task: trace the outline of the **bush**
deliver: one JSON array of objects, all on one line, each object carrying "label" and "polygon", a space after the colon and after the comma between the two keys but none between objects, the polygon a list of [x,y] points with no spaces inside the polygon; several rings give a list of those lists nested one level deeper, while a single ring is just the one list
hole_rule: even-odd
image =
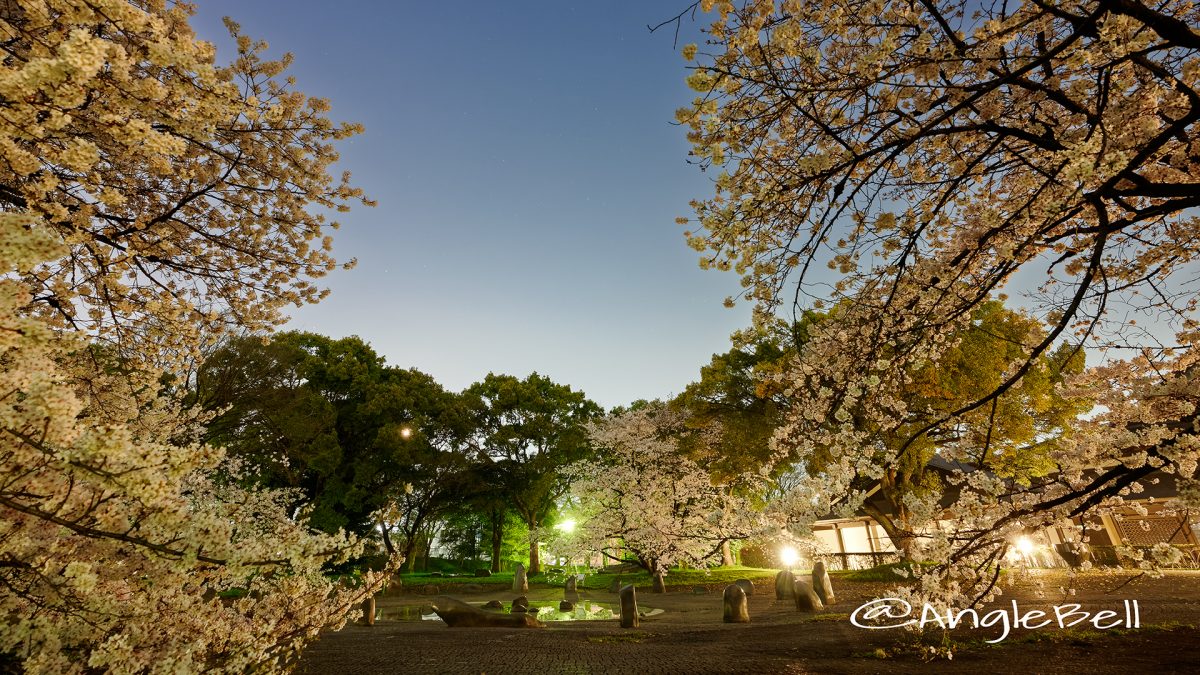
[{"label": "bush", "polygon": [[774,563],[771,555],[764,547],[754,544],[748,544],[741,547],[739,554],[739,558],[741,565],[754,568],[768,568],[773,567]]}]

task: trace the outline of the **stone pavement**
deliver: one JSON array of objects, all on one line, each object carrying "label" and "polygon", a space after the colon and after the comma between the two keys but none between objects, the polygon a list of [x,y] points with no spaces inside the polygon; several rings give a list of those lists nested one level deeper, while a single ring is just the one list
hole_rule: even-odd
[{"label": "stone pavement", "polygon": [[[790,604],[775,603],[773,596],[765,596],[765,587],[749,600],[753,624],[724,624],[721,619],[721,595],[715,592],[700,596],[687,593],[652,594],[639,591],[639,608],[664,608],[663,614],[642,619],[639,629],[621,629],[616,621],[549,622],[547,629],[449,629],[439,621],[382,621],[371,627],[352,624],[338,633],[328,634],[307,650],[301,663],[301,673],[541,673],[647,673],[814,673],[799,664],[801,646],[788,639],[809,620],[810,626],[819,623],[797,614]],[[540,588],[529,593],[533,601],[558,600],[561,591]],[[584,601],[614,603],[614,594],[584,591]],[[510,593],[464,594],[466,600],[510,599]],[[844,658],[845,650],[832,650],[831,657]]]},{"label": "stone pavement", "polygon": [[[750,601],[751,624],[724,624],[721,620],[721,594],[715,587],[707,595],[694,595],[686,590],[660,595],[638,590],[639,607],[665,609],[662,614],[643,619],[638,629],[620,629],[617,620],[555,623],[544,629],[470,628],[449,629],[439,621],[380,621],[374,626],[350,625],[339,632],[327,633],[304,652],[298,671],[305,675],[368,673],[536,674],[613,673],[631,674],[804,673],[1050,673],[1196,673],[1200,657],[1200,632],[1193,628],[1133,631],[1092,643],[1086,640],[1019,640],[1017,634],[998,649],[979,644],[995,632],[955,631],[954,639],[975,640],[976,646],[956,654],[953,661],[924,662],[911,654],[879,659],[876,650],[894,648],[904,631],[868,631],[851,626],[847,616],[858,604],[886,593],[885,585],[862,583],[837,584],[838,602],[820,615],[798,613],[790,602],[778,604],[761,579]],[[1149,586],[1130,597],[1145,597],[1143,616],[1145,622],[1196,621],[1200,613],[1200,585],[1195,578],[1158,580],[1160,602],[1152,599]],[[432,599],[421,595],[381,599],[382,607],[418,606]],[[460,593],[456,597],[469,601],[512,600],[513,592]],[[535,601],[558,601],[561,589],[532,589],[528,596]],[[615,604],[617,595],[599,591],[582,591],[584,600]],[[1093,592],[1082,602],[1103,601],[1105,594],[1099,588]]]}]

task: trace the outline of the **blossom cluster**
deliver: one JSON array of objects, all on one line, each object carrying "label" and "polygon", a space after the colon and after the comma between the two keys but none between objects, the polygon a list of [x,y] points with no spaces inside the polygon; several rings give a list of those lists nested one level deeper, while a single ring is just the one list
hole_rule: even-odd
[{"label": "blossom cluster", "polygon": [[[914,528],[926,532],[921,559],[943,563],[921,575],[912,591],[939,607],[996,593],[995,573],[1011,538],[1030,527],[1070,526],[1140,490],[1140,480],[1157,471],[1173,473],[1186,490],[1193,485],[1200,456],[1196,351],[1200,287],[1193,272],[1200,247],[1200,164],[1196,154],[1200,126],[1200,7],[1186,0],[1118,4],[1081,0],[983,5],[957,0],[911,3],[880,0],[702,2],[716,12],[704,49],[688,48],[696,99],[678,114],[700,163],[717,171],[714,196],[693,203],[697,216],[686,235],[705,267],[734,270],[763,324],[785,303],[835,309],[778,381],[798,402],[773,439],[780,457],[822,456],[821,471],[807,477],[780,508],[801,522],[858,508],[867,486],[898,470],[928,428],[908,431],[910,442],[881,446],[878,434],[894,432],[912,411],[904,393],[912,372],[937,361],[971,319],[972,310],[1013,288],[1044,326],[992,391],[929,423],[943,427],[982,413],[1029,374],[1039,358],[1064,344],[1099,355],[1099,365],[1064,383],[1064,394],[1092,399],[1097,407],[1046,453],[1053,470],[1022,484],[981,470],[950,475],[954,503],[913,497]],[[959,447],[944,447],[945,459],[970,459]]]},{"label": "blossom cluster", "polygon": [[372,574],[358,587],[328,579],[323,569],[356,555],[365,545],[346,536],[313,533],[291,510],[293,494],[245,488],[221,450],[195,442],[205,417],[183,407],[173,386],[196,355],[228,325],[264,329],[278,320],[278,307],[320,297],[310,281],[333,265],[317,206],[340,206],[359,192],[325,173],[336,156],[328,143],[356,130],[327,121],[324,102],[295,94],[274,79],[286,64],[260,60],[261,46],[239,37],[240,57],[230,68],[214,67],[212,46],[196,40],[187,24],[187,7],[157,0],[16,0],[0,4],[0,30],[6,54],[0,73],[0,283],[0,651],[30,673],[113,672],[245,672],[283,668],[322,627],[341,625],[382,581]]}]

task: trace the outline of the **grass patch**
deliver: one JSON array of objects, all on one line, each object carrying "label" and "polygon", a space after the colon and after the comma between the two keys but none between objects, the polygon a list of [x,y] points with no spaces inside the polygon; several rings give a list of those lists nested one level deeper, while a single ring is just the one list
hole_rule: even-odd
[{"label": "grass patch", "polygon": [[[670,570],[664,578],[668,587],[678,587],[726,585],[743,578],[751,580],[772,579],[779,570],[735,566],[705,569]],[[399,577],[405,586],[420,586],[427,585],[450,586],[471,584],[511,586],[513,578],[512,572],[493,573],[490,577],[476,577],[471,574],[448,576],[435,576],[431,571],[430,572],[401,573]],[[577,585],[580,589],[607,590],[615,579],[620,579],[622,584],[632,584],[640,590],[652,588],[653,581],[648,572],[639,571],[631,573],[611,574],[589,574]],[[528,577],[531,587],[561,587],[565,582],[567,574],[541,574]]]},{"label": "grass patch", "polygon": [[[918,563],[906,562],[898,562],[881,565],[867,569],[853,570],[840,570],[830,571],[830,575],[842,580],[858,582],[893,582],[910,580],[912,577],[911,573],[904,574]],[[930,564],[922,564],[927,567],[933,566]]]},{"label": "grass patch", "polygon": [[494,573],[489,577],[476,577],[472,575],[444,576],[433,576],[434,573],[418,572],[416,573],[401,573],[399,576],[405,586],[418,586],[430,584],[441,585],[485,584],[502,585],[512,585],[513,573]]},{"label": "grass patch", "polygon": [[810,620],[812,622],[832,622],[849,621],[851,615],[847,613],[820,613],[813,616]]},{"label": "grass patch", "polygon": [[[779,570],[736,566],[712,568],[707,570],[702,569],[670,570],[663,579],[668,587],[693,586],[726,585],[743,578],[751,580],[773,578]],[[607,590],[614,579],[620,579],[623,584],[632,584],[639,589],[651,587],[653,581],[649,573],[642,571],[632,573],[612,574],[588,574],[578,587],[596,590]]]}]

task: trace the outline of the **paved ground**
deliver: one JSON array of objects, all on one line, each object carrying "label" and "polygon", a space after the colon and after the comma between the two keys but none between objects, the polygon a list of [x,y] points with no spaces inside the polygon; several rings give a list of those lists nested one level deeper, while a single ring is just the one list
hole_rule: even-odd
[{"label": "paved ground", "polygon": [[[1064,635],[1056,631],[1017,631],[997,648],[981,644],[998,636],[998,630],[954,631],[952,639],[965,644],[951,661],[924,662],[910,650],[897,650],[897,643],[906,639],[903,630],[867,631],[851,625],[847,615],[863,602],[887,594],[884,584],[838,584],[839,602],[822,615],[799,615],[792,606],[777,603],[764,586],[750,599],[751,624],[722,624],[720,594],[695,595],[687,591],[658,595],[639,593],[640,606],[665,609],[661,615],[643,620],[640,629],[621,629],[615,620],[551,624],[547,629],[448,629],[439,621],[381,621],[372,627],[353,625],[326,635],[305,652],[299,671],[308,675],[332,673],[646,673],[911,673],[942,672],[1056,673],[1198,673],[1200,667],[1200,574],[1179,572],[1159,580],[1141,579],[1114,591],[1119,582],[1132,576],[1084,579],[1075,597],[1059,595],[1054,577],[1040,587],[1028,580],[1010,589],[1001,607],[1020,597],[1023,609],[1075,601],[1088,608],[1121,610],[1121,599],[1139,599],[1143,630]],[[418,606],[431,598],[416,596],[382,599],[380,607]],[[513,592],[459,594],[465,601],[512,600]],[[534,600],[558,600],[562,592],[556,589],[536,589],[528,595]],[[584,600],[615,602],[614,594],[584,591]]]}]

